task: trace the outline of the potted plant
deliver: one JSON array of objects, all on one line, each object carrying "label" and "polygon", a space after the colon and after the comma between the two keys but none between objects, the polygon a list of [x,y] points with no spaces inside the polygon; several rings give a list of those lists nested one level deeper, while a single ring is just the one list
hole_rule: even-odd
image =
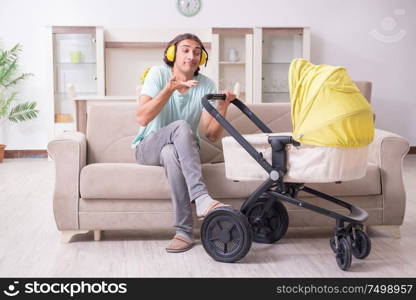
[{"label": "potted plant", "polygon": [[[0,129],[6,121],[16,123],[33,119],[37,117],[39,112],[36,108],[36,102],[15,103],[19,101],[17,97],[18,94],[17,89],[17,84],[33,74],[27,73],[18,73],[18,62],[19,58],[18,56],[22,48],[20,44],[16,44],[12,49],[8,50],[0,49]],[[4,153],[6,146],[0,142],[0,162],[2,162],[4,157]]]}]

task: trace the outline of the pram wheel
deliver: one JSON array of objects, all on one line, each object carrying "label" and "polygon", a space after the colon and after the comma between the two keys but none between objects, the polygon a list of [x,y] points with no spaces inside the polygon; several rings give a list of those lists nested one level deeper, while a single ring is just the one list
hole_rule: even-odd
[{"label": "pram wheel", "polygon": [[284,205],[279,200],[272,198],[260,197],[256,202],[247,209],[246,215],[251,226],[253,234],[253,240],[258,243],[271,244],[281,239],[285,234],[288,228],[289,219],[287,211]]},{"label": "pram wheel", "polygon": [[251,231],[246,217],[241,212],[230,207],[219,207],[206,216],[203,222],[201,230],[201,240],[204,248],[209,255],[217,261],[230,263],[235,262],[243,258],[248,252],[251,246],[252,240]]},{"label": "pram wheel", "polygon": [[335,240],[335,236],[332,236],[330,239],[330,246],[333,252],[336,253],[336,247]]},{"label": "pram wheel", "polygon": [[344,270],[344,271],[349,269],[351,265],[352,258],[351,251],[351,246],[347,238],[345,237],[341,237],[340,236],[339,241],[338,249],[336,249],[336,260],[338,265],[340,269]]},{"label": "pram wheel", "polygon": [[359,259],[363,259],[367,257],[370,253],[371,249],[371,241],[366,233],[360,229],[355,229],[355,234],[353,234],[352,230],[350,233],[351,246],[352,254],[355,258]]}]

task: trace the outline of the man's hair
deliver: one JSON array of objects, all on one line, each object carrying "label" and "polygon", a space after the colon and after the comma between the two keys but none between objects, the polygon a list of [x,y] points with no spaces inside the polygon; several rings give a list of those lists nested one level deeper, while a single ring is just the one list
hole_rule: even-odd
[{"label": "man's hair", "polygon": [[[175,57],[176,59],[177,44],[182,41],[187,39],[196,41],[200,46],[201,48],[201,57],[202,55],[202,51],[203,51],[207,52],[203,44],[199,38],[195,35],[190,33],[185,33],[177,36],[167,44],[166,48],[165,48],[163,60],[168,66],[173,67],[174,63],[174,61],[172,62],[168,60],[166,56],[167,52],[167,51],[171,45],[174,45],[175,49]],[[198,69],[194,72],[194,76],[198,76],[200,69],[198,66]]]}]

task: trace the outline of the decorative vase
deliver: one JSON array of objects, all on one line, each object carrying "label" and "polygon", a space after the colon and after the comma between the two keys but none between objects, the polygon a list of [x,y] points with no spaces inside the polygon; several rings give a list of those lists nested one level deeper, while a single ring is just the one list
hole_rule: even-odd
[{"label": "decorative vase", "polygon": [[232,48],[229,49],[228,58],[230,62],[237,62],[238,60],[238,51],[236,49]]},{"label": "decorative vase", "polygon": [[71,63],[80,63],[81,61],[81,51],[70,51],[70,59]]},{"label": "decorative vase", "polygon": [[236,96],[236,98],[239,98],[240,96],[241,84],[238,82],[237,81],[234,85],[233,92]]}]

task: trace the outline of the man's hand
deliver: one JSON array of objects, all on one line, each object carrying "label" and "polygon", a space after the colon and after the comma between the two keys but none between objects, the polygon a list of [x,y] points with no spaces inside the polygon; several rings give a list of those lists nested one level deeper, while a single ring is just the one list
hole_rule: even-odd
[{"label": "man's hand", "polygon": [[218,105],[217,108],[220,109],[224,109],[226,110],[230,104],[235,98],[236,100],[236,95],[231,92],[231,91],[226,90],[219,93],[227,95],[225,100],[216,100],[218,101]]},{"label": "man's hand", "polygon": [[172,91],[177,90],[181,91],[182,92],[187,90],[198,84],[198,81],[194,80],[185,81],[181,81],[177,80],[176,76],[173,76],[170,80],[168,84],[169,87]]},{"label": "man's hand", "polygon": [[[206,137],[212,142],[217,141],[222,135],[223,129],[221,125],[205,110],[204,110],[201,117],[203,125],[203,129]],[[220,91],[227,96],[225,100],[217,100],[217,109],[220,114],[225,118],[228,107],[233,100],[236,99],[236,95],[229,91]]]}]

